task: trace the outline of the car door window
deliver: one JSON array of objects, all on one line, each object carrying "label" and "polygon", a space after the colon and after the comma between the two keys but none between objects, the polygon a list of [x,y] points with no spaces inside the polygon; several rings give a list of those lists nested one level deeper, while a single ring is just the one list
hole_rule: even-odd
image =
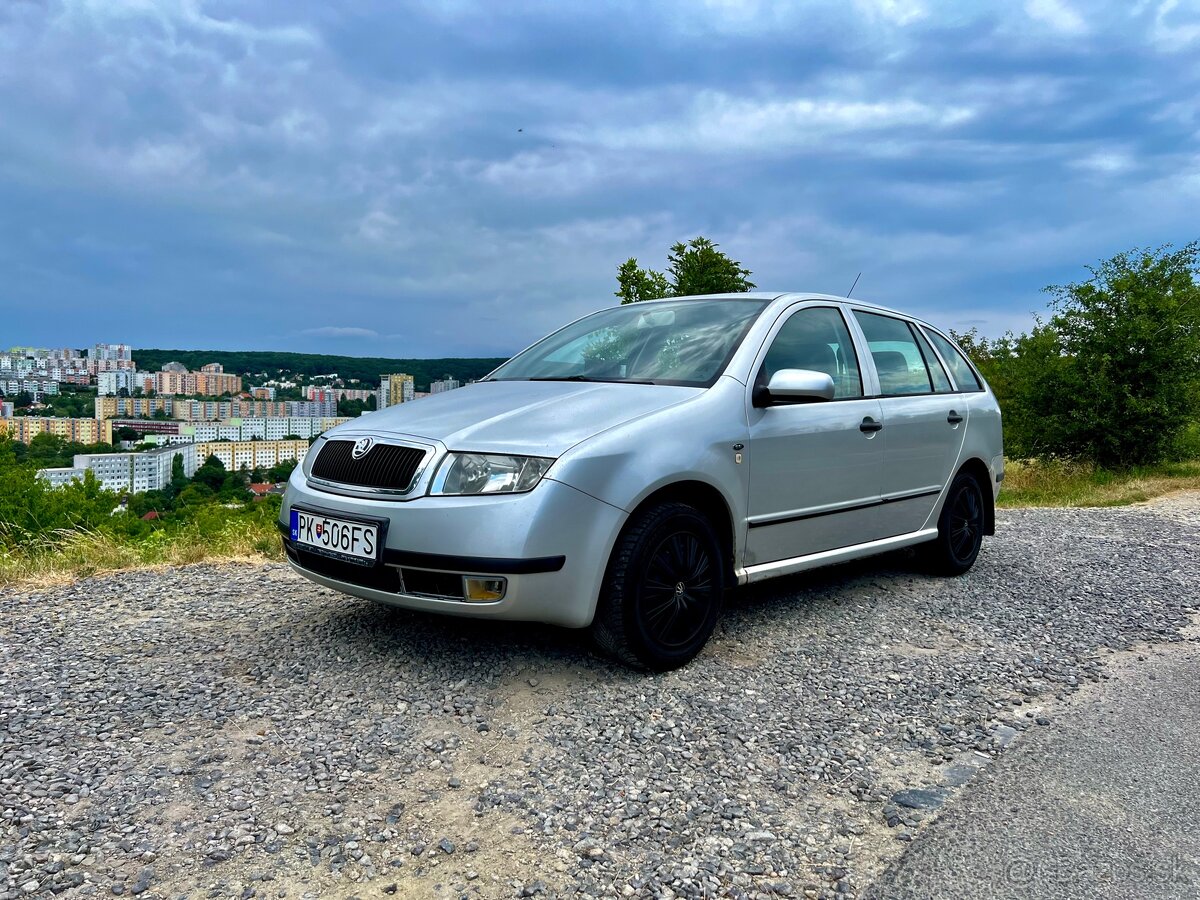
[{"label": "car door window", "polygon": [[934,391],[938,393],[952,393],[954,389],[946,372],[922,331],[909,323],[910,328],[916,337],[921,351],[930,374]]},{"label": "car door window", "polygon": [[859,366],[850,333],[840,311],[831,307],[812,307],[799,310],[787,320],[776,335],[768,351],[759,378],[764,385],[774,373],[782,369],[803,369],[822,372],[832,377],[835,388],[835,399],[858,398],[864,396]]},{"label": "car door window", "polygon": [[865,335],[879,378],[881,396],[890,396],[932,393],[933,387],[930,374],[914,335],[905,321],[887,316],[855,310],[855,315]]},{"label": "car door window", "polygon": [[925,333],[934,344],[949,368],[959,391],[982,391],[983,387],[971,366],[964,357],[951,342],[934,331],[925,328]]}]

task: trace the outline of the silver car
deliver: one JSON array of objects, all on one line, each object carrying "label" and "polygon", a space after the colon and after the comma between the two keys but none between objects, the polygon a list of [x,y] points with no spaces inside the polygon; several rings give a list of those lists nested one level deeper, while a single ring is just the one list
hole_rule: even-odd
[{"label": "silver car", "polygon": [[662,671],[684,664],[699,652],[714,629],[727,588],[914,545],[938,573],[963,574],[974,564],[983,536],[994,533],[994,503],[1003,475],[1001,416],[996,399],[973,365],[943,332],[908,315],[860,301],[808,293],[757,293],[681,298],[619,306],[586,316],[541,340],[474,385],[363,416],[325,433],[290,479],[279,520],[290,564],[307,578],[338,591],[401,607],[455,615],[538,621],[591,630],[599,646],[631,665]]}]

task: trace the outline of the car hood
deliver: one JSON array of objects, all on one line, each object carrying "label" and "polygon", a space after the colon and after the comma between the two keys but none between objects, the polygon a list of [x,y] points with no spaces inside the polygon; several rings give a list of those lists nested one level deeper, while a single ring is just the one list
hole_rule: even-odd
[{"label": "car hood", "polygon": [[702,388],[616,383],[497,381],[478,383],[367,414],[335,430],[346,433],[391,434],[438,440],[454,451],[501,452],[557,458],[570,447],[600,432],[699,395]]}]

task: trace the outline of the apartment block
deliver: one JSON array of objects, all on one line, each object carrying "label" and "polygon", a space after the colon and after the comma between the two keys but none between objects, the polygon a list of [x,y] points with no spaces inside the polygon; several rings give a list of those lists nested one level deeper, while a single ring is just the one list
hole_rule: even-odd
[{"label": "apartment block", "polygon": [[288,460],[302,460],[309,447],[308,440],[255,440],[251,441],[223,441],[198,443],[194,445],[196,458],[201,465],[210,456],[214,456],[222,462],[226,469],[232,471],[242,468],[269,467]]},{"label": "apartment block", "polygon": [[95,403],[96,419],[106,419],[122,417],[131,418],[151,418],[157,413],[171,417],[174,409],[174,400],[170,397],[107,397],[97,396]]},{"label": "apartment block", "polygon": [[343,417],[252,417],[248,418],[231,418],[217,423],[209,422],[188,424],[180,427],[179,434],[184,437],[189,436],[197,442],[220,440],[279,440],[293,435],[301,438],[310,439],[350,419]]},{"label": "apartment block", "polygon": [[306,398],[311,401],[331,401],[335,403],[344,400],[351,400],[366,401],[377,394],[376,390],[364,389],[328,388],[313,386],[307,386],[306,391]]},{"label": "apartment block", "polygon": [[383,376],[379,392],[379,409],[414,400],[415,388],[413,376],[405,373],[398,373]]},{"label": "apartment block", "polygon": [[29,393],[33,398],[35,402],[40,401],[45,395],[58,395],[61,381],[40,375],[34,376],[27,375],[19,378],[6,378],[0,377],[0,389],[7,395],[14,395],[23,391]]},{"label": "apartment block", "polygon": [[198,372],[191,372],[178,363],[172,362],[164,365],[162,370],[153,374],[153,388],[156,393],[166,395],[200,395],[217,396],[240,393],[242,389],[242,381],[240,376],[224,373],[220,363],[205,364]]},{"label": "apartment block", "polygon": [[178,420],[168,419],[132,419],[113,419],[109,420],[114,433],[123,427],[129,427],[142,434],[179,435],[182,425]]},{"label": "apartment block", "polygon": [[132,349],[129,344],[97,343],[89,352],[89,357],[97,360],[132,361]]},{"label": "apartment block", "polygon": [[55,435],[69,441],[87,444],[102,443],[112,443],[112,425],[110,421],[86,418],[30,417],[14,417],[0,420],[0,426],[6,430],[13,439],[28,444],[36,436],[43,433]]},{"label": "apartment block", "polygon": [[137,493],[153,490],[160,490],[170,483],[175,457],[181,458],[184,472],[188,477],[194,476],[197,466],[197,457],[193,445],[179,445],[138,452],[103,454],[75,454],[73,468],[40,469],[38,475],[56,486],[84,477],[84,471],[90,471],[105,490]]},{"label": "apartment block", "polygon": [[154,377],[152,373],[138,371],[133,369],[118,369],[113,371],[99,372],[96,376],[97,392],[99,396],[116,396],[122,389],[131,395],[137,388],[147,393],[154,389]]},{"label": "apartment block", "polygon": [[445,375],[443,379],[431,382],[429,394],[437,394],[461,387],[461,382],[449,375]]},{"label": "apartment block", "polygon": [[258,386],[250,388],[250,394],[254,399],[267,400],[275,400],[276,394],[276,388],[271,386]]}]

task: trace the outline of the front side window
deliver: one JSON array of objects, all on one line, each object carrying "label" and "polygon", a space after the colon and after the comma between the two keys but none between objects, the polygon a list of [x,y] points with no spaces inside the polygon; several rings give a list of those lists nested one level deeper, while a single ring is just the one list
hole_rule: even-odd
[{"label": "front side window", "polygon": [[742,299],[672,301],[625,305],[590,315],[552,334],[497,369],[487,380],[593,381],[668,384],[703,387],[711,386],[723,371],[753,322],[766,306],[766,301]]},{"label": "front side window", "polygon": [[982,391],[983,387],[970,365],[960,351],[949,341],[936,332],[925,328],[925,333],[934,344],[944,360],[951,369],[951,373],[959,390],[964,391]]},{"label": "front side window", "polygon": [[776,335],[765,358],[760,376],[761,383],[765,384],[775,372],[781,369],[802,369],[823,372],[832,378],[835,388],[835,400],[863,397],[862,385],[858,362],[849,331],[838,309],[826,307],[800,309],[787,320]]},{"label": "front side window", "polygon": [[879,379],[881,396],[891,396],[932,393],[933,389],[930,374],[914,335],[905,321],[891,317],[856,310],[855,315],[865,335]]}]

